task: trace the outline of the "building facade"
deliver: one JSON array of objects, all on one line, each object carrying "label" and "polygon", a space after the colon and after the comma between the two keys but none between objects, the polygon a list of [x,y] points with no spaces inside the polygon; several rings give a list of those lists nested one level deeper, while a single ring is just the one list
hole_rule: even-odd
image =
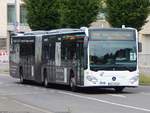
[{"label": "building facade", "polygon": [[139,40],[142,44],[142,51],[143,52],[139,53],[139,65],[141,72],[147,75],[149,75],[150,73],[150,15],[147,19],[147,23],[143,26],[141,31],[139,33]]},{"label": "building facade", "polygon": [[30,31],[30,29],[27,23],[27,18],[26,20],[27,12],[27,11],[23,2],[23,0],[0,0],[0,15],[1,13],[0,18],[0,50],[8,50],[9,48],[9,37],[11,32],[18,31]]}]

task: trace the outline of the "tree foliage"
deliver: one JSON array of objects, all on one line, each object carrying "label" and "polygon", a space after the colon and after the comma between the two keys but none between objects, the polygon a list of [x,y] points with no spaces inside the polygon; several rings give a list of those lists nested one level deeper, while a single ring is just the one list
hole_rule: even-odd
[{"label": "tree foliage", "polygon": [[66,27],[70,27],[77,28],[83,26],[89,26],[91,22],[95,21],[98,13],[99,11],[99,1],[101,0],[25,0],[26,5],[28,13],[27,19],[28,19],[29,26],[34,30],[39,30],[43,29],[45,30],[59,28]]},{"label": "tree foliage", "polygon": [[66,24],[66,19],[67,17],[66,16],[68,12],[68,4],[69,0],[56,0],[55,3],[56,1],[58,11],[59,11],[60,16],[59,27],[61,28],[66,27],[67,23]]},{"label": "tree foliage", "polygon": [[32,30],[44,30],[42,29],[46,30],[58,28],[59,24],[58,22],[60,21],[60,15],[56,5],[55,0],[25,0],[25,2],[27,9],[28,13],[27,17],[28,23]]},{"label": "tree foliage", "polygon": [[106,0],[107,10],[107,16],[106,18],[110,24],[114,27],[121,27],[123,25],[127,25],[125,26],[136,28],[137,30],[141,30],[141,27],[147,22],[146,20],[148,16],[149,12],[150,4],[149,0]]},{"label": "tree foliage", "polygon": [[65,12],[64,17],[64,21],[66,26],[69,27],[78,27],[76,28],[83,26],[89,26],[92,22],[96,20],[97,15],[99,12],[100,0],[68,0],[67,7],[67,12]]}]

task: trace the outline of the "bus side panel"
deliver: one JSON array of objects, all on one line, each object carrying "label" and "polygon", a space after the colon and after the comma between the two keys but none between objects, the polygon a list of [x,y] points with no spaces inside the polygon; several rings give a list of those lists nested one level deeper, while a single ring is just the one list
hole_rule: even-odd
[{"label": "bus side panel", "polygon": [[56,35],[44,36],[43,40],[42,55],[42,70],[46,70],[48,77],[48,81],[51,83],[65,84],[69,84],[71,75],[72,73],[74,78],[75,77],[77,85],[79,85],[83,84],[81,77],[83,78],[83,73],[80,72],[83,70],[83,41],[84,37],[78,37],[78,39],[75,38],[77,37],[71,34],[67,34],[59,35],[60,34]]},{"label": "bus side panel", "polygon": [[62,46],[61,40],[59,39],[61,39],[60,35],[55,35],[53,36],[48,36],[44,37],[43,42],[44,40],[43,44],[42,55],[42,60],[43,66],[42,68],[43,70],[46,69],[48,77],[48,81],[51,83],[66,84],[68,84],[69,80],[68,82],[69,77],[68,77],[70,72],[69,71],[68,66],[70,69],[70,66],[68,62],[64,64],[64,62],[61,58],[62,52],[61,48]]},{"label": "bus side panel", "polygon": [[15,44],[11,46],[10,51],[10,56],[9,60],[10,66],[9,64],[10,70],[10,76],[14,77],[15,78],[19,78],[19,60],[20,62],[19,56],[20,58],[19,54],[20,48],[19,44]]}]

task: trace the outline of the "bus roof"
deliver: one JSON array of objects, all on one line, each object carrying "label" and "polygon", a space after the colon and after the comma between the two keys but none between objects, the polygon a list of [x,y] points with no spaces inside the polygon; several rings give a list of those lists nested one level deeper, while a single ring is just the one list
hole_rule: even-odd
[{"label": "bus roof", "polygon": [[137,30],[135,28],[127,27],[123,28],[89,28],[89,30],[115,30],[113,31],[117,30],[115,31],[120,30]]},{"label": "bus roof", "polygon": [[63,34],[77,33],[83,33],[84,31],[80,29],[79,29],[65,28],[63,29],[57,29],[48,31],[44,31],[43,29],[43,31],[39,30],[40,31],[34,31],[22,33],[16,33],[12,36],[15,37],[27,37],[31,36],[44,35],[42,36],[46,35],[50,35]]},{"label": "bus roof", "polygon": [[[85,29],[81,28],[81,29],[68,28],[65,28],[61,29],[56,29],[47,31],[41,30],[28,32],[22,33],[24,32],[19,33],[15,33],[15,34],[11,36],[13,37],[27,37],[32,36],[30,37],[40,35],[45,36],[52,35],[61,34],[59,35],[63,34],[78,33],[86,33]],[[103,30],[101,31],[105,30],[103,31],[108,30],[115,30],[113,31],[117,30],[115,31],[122,30],[135,30],[136,32],[136,29],[132,28],[124,27],[126,28],[85,28],[88,29],[90,30],[88,31],[93,30]]]}]

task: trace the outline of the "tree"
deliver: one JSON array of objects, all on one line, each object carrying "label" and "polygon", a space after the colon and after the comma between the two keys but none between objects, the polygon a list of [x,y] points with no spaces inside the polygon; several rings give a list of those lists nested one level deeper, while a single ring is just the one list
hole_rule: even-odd
[{"label": "tree", "polygon": [[47,30],[54,29],[59,27],[60,17],[59,11],[58,11],[56,2],[54,1],[56,0],[25,0],[25,2],[27,9],[28,13],[27,17],[28,23],[32,30]]},{"label": "tree", "polygon": [[149,12],[150,4],[149,0],[106,0],[107,11],[107,15],[106,18],[110,24],[114,27],[121,27],[123,25],[130,27],[136,28],[137,30],[141,30],[141,27],[147,22],[146,20],[148,16]]},{"label": "tree", "polygon": [[82,26],[89,26],[91,22],[95,21],[98,13],[99,11],[100,4],[100,0],[25,0],[25,2],[27,9],[28,13],[27,17],[28,23],[32,30],[48,30],[58,28],[62,28],[69,27],[78,28]]},{"label": "tree", "polygon": [[66,21],[66,18],[68,18],[64,16],[68,13],[68,1],[70,0],[56,0],[55,3],[56,1],[58,11],[60,15],[59,29],[60,28],[62,28],[67,26],[66,23],[67,25]]},{"label": "tree", "polygon": [[65,10],[64,14],[63,23],[66,23],[62,25],[64,25],[64,27],[69,27],[78,28],[82,26],[89,26],[92,22],[96,20],[97,15],[99,12],[99,6],[100,0],[67,0],[67,10]]}]

